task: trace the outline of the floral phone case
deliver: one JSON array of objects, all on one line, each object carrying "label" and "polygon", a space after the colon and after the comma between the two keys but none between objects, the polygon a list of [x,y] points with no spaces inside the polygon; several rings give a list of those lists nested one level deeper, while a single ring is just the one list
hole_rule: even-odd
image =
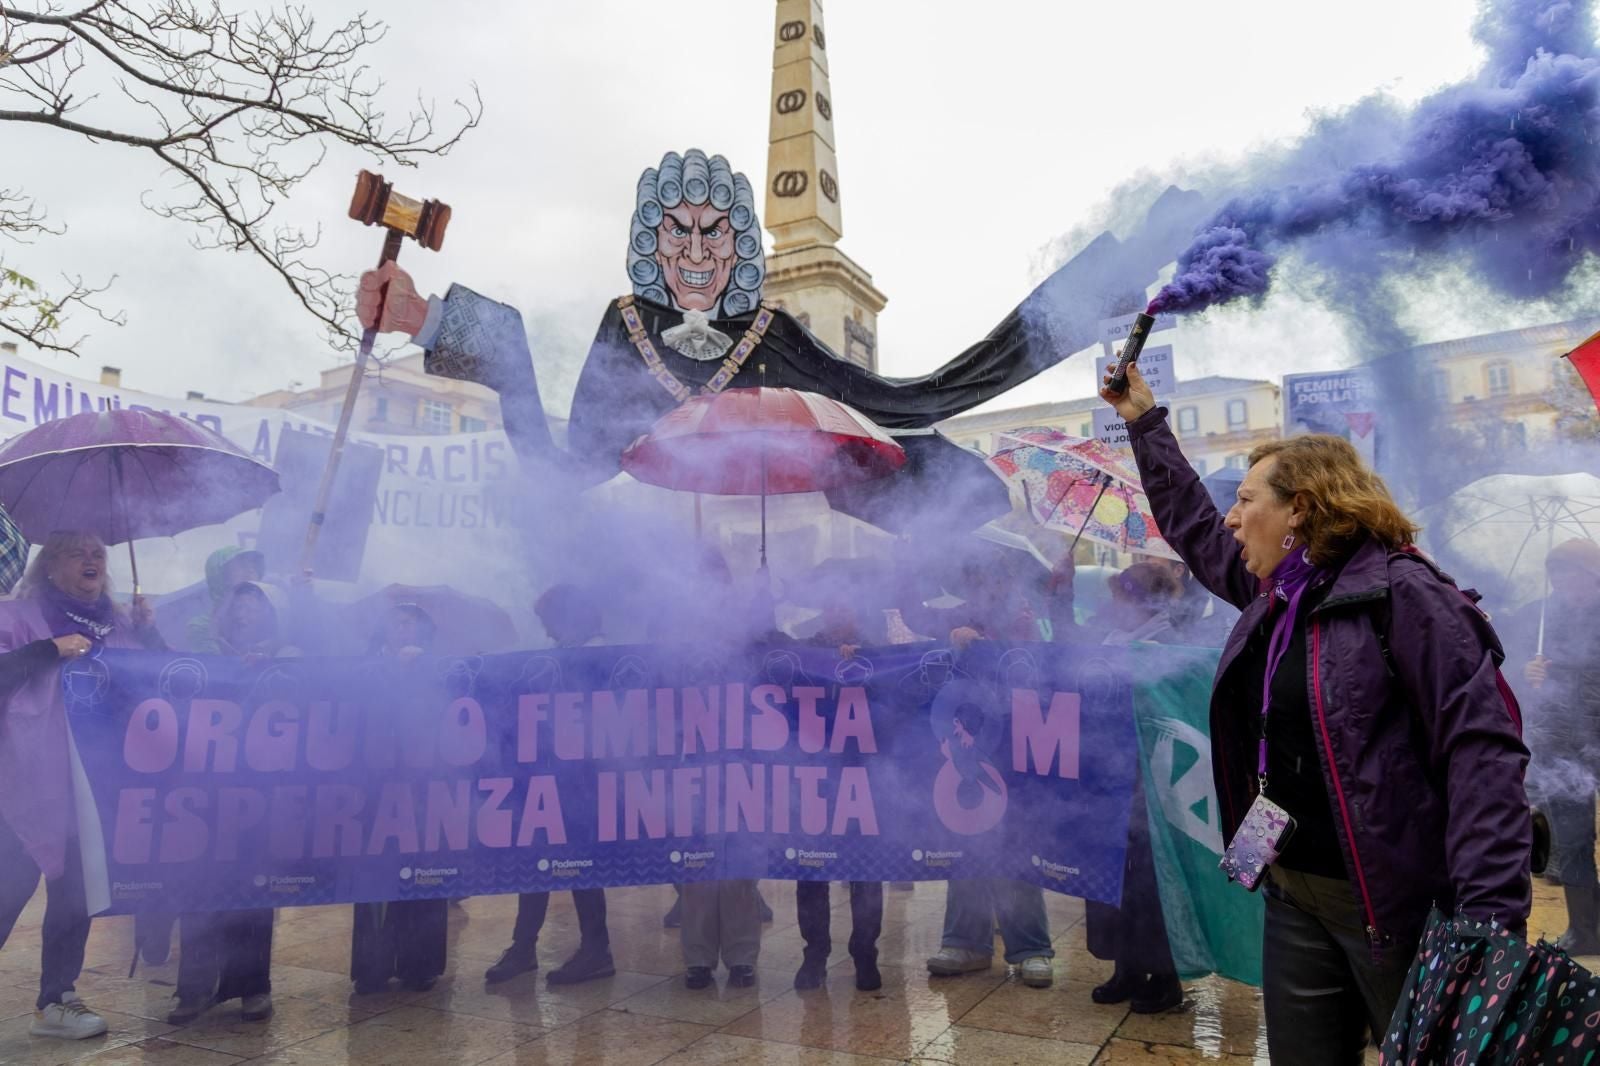
[{"label": "floral phone case", "polygon": [[1252,891],[1258,888],[1265,871],[1277,858],[1295,830],[1296,822],[1285,810],[1259,793],[1245,816],[1219,864],[1230,880],[1235,881]]}]

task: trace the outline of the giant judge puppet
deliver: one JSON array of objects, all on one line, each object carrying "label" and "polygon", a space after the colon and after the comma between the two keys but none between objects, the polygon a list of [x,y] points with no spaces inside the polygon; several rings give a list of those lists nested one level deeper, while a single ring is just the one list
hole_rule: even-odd
[{"label": "giant judge puppet", "polygon": [[408,333],[425,351],[428,372],[483,383],[500,393],[506,430],[524,464],[547,464],[573,472],[584,483],[599,483],[618,472],[621,452],[665,413],[695,393],[762,384],[806,390],[846,402],[889,431],[926,428],[1005,392],[1095,340],[1098,320],[1132,297],[1142,305],[1142,290],[1161,263],[1134,262],[1138,257],[1077,257],[1050,276],[983,338],[927,376],[899,379],[886,378],[841,358],[784,309],[762,299],[765,270],[762,235],[750,183],[722,157],[691,149],[681,155],[671,151],[640,176],[627,242],[626,266],[633,291],[608,305],[580,375],[570,414],[566,454],[551,439],[537,385],[534,361],[518,311],[458,284],[424,302],[403,270],[391,264],[362,276],[360,309],[363,325],[372,326],[382,305],[382,330]]}]

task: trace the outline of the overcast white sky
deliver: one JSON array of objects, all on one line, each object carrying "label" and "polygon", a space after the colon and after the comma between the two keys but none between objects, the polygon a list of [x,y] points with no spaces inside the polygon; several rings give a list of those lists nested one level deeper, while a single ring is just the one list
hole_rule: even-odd
[{"label": "overcast white sky", "polygon": [[[1041,276],[1041,252],[1053,238],[1096,218],[1113,186],[1138,172],[1174,177],[1216,161],[1235,161],[1304,130],[1312,111],[1339,108],[1380,89],[1408,101],[1472,72],[1480,55],[1469,34],[1472,0],[1348,0],[1335,6],[1244,0],[1223,4],[1154,0],[1133,4],[829,0],[825,9],[847,250],[891,299],[879,322],[883,369],[892,375],[925,372],[987,331]],[[376,53],[399,110],[417,90],[442,106],[476,80],[487,106],[483,124],[448,158],[388,175],[403,192],[447,200],[455,210],[445,250],[435,255],[408,244],[404,259],[426,292],[459,281],[518,306],[545,346],[536,354],[552,406],[561,406],[606,301],[625,291],[624,249],[637,174],[669,148],[720,152],[764,189],[773,5],[762,0],[389,1],[380,7],[392,33]],[[257,260],[188,248],[189,232],[140,208],[140,193],[164,187],[154,159],[117,145],[89,145],[53,130],[0,127],[0,183],[32,191],[71,232],[8,256],[8,262],[43,279],[63,269],[118,281],[106,301],[129,315],[122,329],[86,320],[82,360],[45,360],[91,377],[103,363],[122,367],[128,388],[181,395],[188,388],[233,401],[293,382],[310,383],[333,361],[312,321]],[[1287,299],[1254,311],[1229,311],[1186,325],[1176,337],[1179,375],[1307,370],[1349,358],[1331,318]],[[377,256],[379,237],[343,217],[354,173],[368,161],[335,149],[321,172],[301,186],[286,219],[324,223],[323,263],[357,271]],[[1538,310],[1486,307],[1428,320],[1422,341],[1539,318]],[[1011,396],[1011,403],[1085,395],[1092,374],[1082,358]],[[317,0],[315,10],[329,18],[353,4]]]}]

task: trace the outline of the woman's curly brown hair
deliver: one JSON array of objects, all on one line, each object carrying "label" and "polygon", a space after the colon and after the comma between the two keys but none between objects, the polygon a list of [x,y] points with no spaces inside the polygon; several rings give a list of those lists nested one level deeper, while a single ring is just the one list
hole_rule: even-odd
[{"label": "woman's curly brown hair", "polygon": [[1347,557],[1369,535],[1392,552],[1412,545],[1420,528],[1399,509],[1382,479],[1366,466],[1356,449],[1345,438],[1321,433],[1268,442],[1257,447],[1249,456],[1250,467],[1269,457],[1277,459],[1267,482],[1284,502],[1299,499],[1305,509],[1304,521],[1296,532],[1305,539],[1311,562],[1327,566]]}]

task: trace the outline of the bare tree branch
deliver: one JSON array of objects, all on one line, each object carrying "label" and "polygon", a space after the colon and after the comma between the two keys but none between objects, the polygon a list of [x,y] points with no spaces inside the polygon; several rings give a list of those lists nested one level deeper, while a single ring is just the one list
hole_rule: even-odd
[{"label": "bare tree branch", "polygon": [[[316,266],[310,256],[320,234],[274,224],[274,211],[338,144],[403,167],[448,151],[480,120],[483,102],[474,85],[469,99],[454,101],[461,114],[445,129],[437,125],[435,105],[419,97],[413,108],[392,118],[379,102],[386,86],[367,59],[387,29],[366,13],[323,27],[307,5],[245,12],[224,10],[221,0],[99,0],[72,8],[47,0],[23,7],[0,2],[0,122],[22,123],[151,153],[179,182],[171,195],[147,191],[142,200],[151,211],[195,227],[194,246],[245,251],[265,261],[305,309],[323,323],[336,347],[348,349],[357,337],[349,322],[353,279]],[[30,279],[31,290],[0,281],[0,329],[71,349],[54,331],[69,311],[82,307],[101,312],[89,301],[101,291],[71,279],[65,296],[43,297]],[[32,202],[0,189],[0,235],[19,238],[53,232]]]}]

